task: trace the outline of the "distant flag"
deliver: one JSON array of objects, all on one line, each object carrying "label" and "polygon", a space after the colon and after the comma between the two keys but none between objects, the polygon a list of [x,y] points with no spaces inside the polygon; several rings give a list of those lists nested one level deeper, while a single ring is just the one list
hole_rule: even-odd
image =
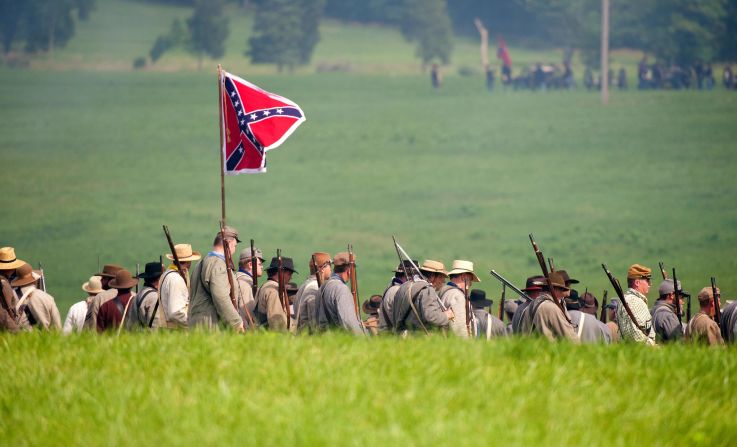
[{"label": "distant flag", "polygon": [[502,37],[498,37],[498,41],[497,58],[503,61],[504,66],[511,67],[512,63],[507,46],[505,41]]},{"label": "distant flag", "polygon": [[282,144],[306,118],[300,107],[291,100],[266,91],[253,84],[222,70],[221,87],[221,120],[223,168],[225,174],[258,173],[266,172],[266,152]]}]

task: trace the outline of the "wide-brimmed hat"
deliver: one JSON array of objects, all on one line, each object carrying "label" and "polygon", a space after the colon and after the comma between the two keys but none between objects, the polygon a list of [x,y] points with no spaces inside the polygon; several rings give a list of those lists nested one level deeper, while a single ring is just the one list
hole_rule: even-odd
[{"label": "wide-brimmed hat", "polygon": [[364,301],[362,305],[363,311],[367,314],[377,314],[380,308],[382,301],[382,297],[379,295],[373,295],[369,299]]},{"label": "wide-brimmed hat", "polygon": [[585,292],[584,294],[580,296],[580,300],[583,308],[598,308],[598,300],[595,295],[589,292]]},{"label": "wide-brimmed hat", "polygon": [[[347,265],[350,263],[350,254],[347,252],[340,252],[335,255],[333,259],[333,263],[336,267],[340,266]],[[355,263],[356,259],[355,255],[354,254],[353,257]]]},{"label": "wide-brimmed hat", "polygon": [[118,265],[112,264],[105,264],[102,271],[96,275],[98,276],[110,278],[115,278],[117,272],[123,269],[123,267]]},{"label": "wide-brimmed hat", "polygon": [[418,261],[416,260],[404,260],[392,271],[395,273],[403,273],[414,268],[412,266],[413,263],[416,267],[418,265]]},{"label": "wide-brimmed hat", "polygon": [[438,273],[444,276],[448,277],[448,272],[446,271],[443,263],[438,261],[428,259],[423,261],[419,268],[421,272],[430,273]]},{"label": "wide-brimmed hat", "polygon": [[546,285],[546,281],[544,276],[536,276],[528,277],[526,281],[526,287],[522,290],[525,292],[529,292],[542,290],[542,288]]},{"label": "wide-brimmed hat", "polygon": [[[195,261],[201,259],[201,253],[192,250],[192,246],[189,244],[175,244],[174,249],[179,261],[182,262]],[[174,256],[171,254],[166,254],[166,257],[170,260],[174,260]]]},{"label": "wide-brimmed hat", "polygon": [[[282,266],[283,270],[287,270],[293,273],[298,273],[294,268],[293,258],[282,256]],[[273,257],[269,266],[266,271],[269,272],[276,271],[279,267],[279,257]]]},{"label": "wide-brimmed hat", "polygon": [[570,277],[566,270],[557,270],[558,273],[562,275],[566,284],[566,285],[573,284],[578,284],[579,282],[578,280]]},{"label": "wide-brimmed hat", "polygon": [[228,226],[224,226],[222,230],[222,235],[223,233],[224,238],[228,239],[229,238],[235,239],[237,243],[243,242],[239,239],[238,232],[234,227]]},{"label": "wide-brimmed hat", "polygon": [[36,274],[33,270],[32,266],[28,263],[24,263],[16,269],[16,278],[11,283],[11,287],[20,287],[28,285],[34,283],[39,279],[40,279],[40,275]]},{"label": "wide-brimmed hat", "polygon": [[[312,274],[315,274],[318,267],[321,268],[327,264],[333,263],[330,254],[325,252],[313,252],[308,262],[311,275]],[[312,262],[314,258],[315,263]],[[317,266],[314,266],[316,262]]]},{"label": "wide-brimmed hat", "polygon": [[97,294],[103,292],[101,281],[101,277],[96,275],[89,278],[89,280],[82,285],[82,290],[88,293],[93,294]]},{"label": "wide-brimmed hat", "polygon": [[116,273],[115,278],[109,282],[109,287],[117,289],[130,289],[134,287],[138,283],[138,279],[133,277],[131,273],[127,270],[123,269]]},{"label": "wide-brimmed hat", "polygon": [[26,262],[16,258],[14,247],[2,247],[0,250],[0,270],[13,270],[19,268]]},{"label": "wide-brimmed hat", "polygon": [[[247,247],[240,252],[239,258],[239,262],[247,262],[251,260],[253,256],[250,247]],[[256,247],[254,249],[255,257],[259,259],[263,262],[265,261],[262,251]]]},{"label": "wide-brimmed hat", "polygon": [[473,277],[472,282],[480,282],[480,280],[473,270],[474,268],[473,262],[464,260],[454,260],[452,264],[452,268],[448,275],[451,276],[460,274],[465,273],[470,273]]},{"label": "wide-brimmed hat", "polygon": [[634,264],[628,269],[627,278],[630,279],[651,279],[651,274],[652,270],[645,266],[638,264]]},{"label": "wide-brimmed hat", "polygon": [[565,283],[565,281],[562,275],[561,276],[559,272],[554,272],[549,274],[550,281],[553,287],[565,290],[570,290]]},{"label": "wide-brimmed hat", "polygon": [[150,279],[159,278],[163,273],[163,267],[160,262],[150,262],[145,265],[144,272],[138,274],[136,278],[143,279]]},{"label": "wide-brimmed hat", "polygon": [[469,297],[470,303],[471,301],[472,306],[479,308],[489,307],[493,304],[493,300],[486,299],[486,294],[484,290],[478,289],[473,289],[470,293]]}]

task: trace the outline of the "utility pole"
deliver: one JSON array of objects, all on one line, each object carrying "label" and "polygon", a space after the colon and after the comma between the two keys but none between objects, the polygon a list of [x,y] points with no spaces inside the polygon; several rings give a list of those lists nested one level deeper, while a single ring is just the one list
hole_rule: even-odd
[{"label": "utility pole", "polygon": [[601,87],[601,97],[603,105],[607,105],[609,98],[609,91],[608,87],[609,81],[609,14],[609,0],[602,0],[602,25],[601,48]]}]

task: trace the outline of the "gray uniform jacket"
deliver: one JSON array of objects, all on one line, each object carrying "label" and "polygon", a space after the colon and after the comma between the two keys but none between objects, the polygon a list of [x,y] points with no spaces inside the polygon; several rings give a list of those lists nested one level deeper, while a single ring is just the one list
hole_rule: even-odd
[{"label": "gray uniform jacket", "polygon": [[[18,312],[19,316],[19,327],[26,330],[31,330],[35,328],[43,330],[62,330],[60,314],[53,297],[47,293],[34,287],[32,291],[28,294],[26,300],[22,303]],[[27,313],[30,313],[30,318]]]},{"label": "gray uniform jacket", "polygon": [[601,322],[594,316],[590,314],[584,313],[578,310],[569,310],[568,312],[577,335],[582,343],[601,343],[610,344],[612,341],[612,336],[610,328],[606,324]]},{"label": "gray uniform jacket", "polygon": [[322,331],[329,327],[338,327],[359,335],[365,335],[363,324],[356,315],[352,294],[350,289],[337,274],[333,274],[328,281],[324,282],[317,295],[317,314],[318,326]]},{"label": "gray uniform jacket", "polygon": [[[129,306],[128,313],[125,320],[125,330],[134,331],[148,329],[148,325],[159,298],[157,289],[145,286],[133,297]],[[154,318],[152,329],[158,329],[165,319],[163,310],[163,306],[159,305],[157,311],[157,317]]]},{"label": "gray uniform jacket", "polygon": [[497,317],[492,315],[484,309],[473,309],[477,326],[477,336],[478,338],[487,340],[499,337],[506,337],[507,335],[506,325]]},{"label": "gray uniform jacket", "polygon": [[230,300],[230,286],[228,281],[226,265],[224,259],[214,254],[208,254],[192,271],[190,279],[190,306],[188,320],[189,329],[197,328],[216,329],[221,325],[237,328],[242,325],[243,321]]},{"label": "gray uniform jacket", "polygon": [[446,307],[452,309],[454,316],[454,320],[450,322],[450,330],[456,335],[463,338],[468,338],[469,336],[468,329],[466,325],[466,298],[464,292],[459,288],[457,286],[448,284],[443,287],[440,292],[440,297]]},{"label": "gray uniform jacket", "polygon": [[721,331],[725,342],[730,343],[737,341],[737,301],[734,301],[726,306],[722,311],[720,323],[721,323]]},{"label": "gray uniform jacket", "polygon": [[553,299],[549,294],[541,294],[534,302],[529,311],[532,319],[532,332],[544,336],[552,341],[559,339],[567,339],[575,343],[579,343],[579,339],[572,324],[567,321],[563,313]]},{"label": "gray uniform jacket", "polygon": [[297,292],[294,302],[295,315],[295,319],[297,323],[297,332],[300,333],[304,331],[315,331],[317,328],[316,303],[316,299],[318,292],[317,280],[315,275],[310,275],[307,279],[300,287]]},{"label": "gray uniform jacket", "polygon": [[252,290],[253,280],[250,273],[245,273],[241,271],[237,271],[235,275],[238,299],[239,311],[246,327],[250,327],[250,324],[246,315],[246,308],[250,314],[253,319],[254,317],[254,324],[257,324],[255,320],[255,315],[256,301]]},{"label": "gray uniform jacket", "polygon": [[518,335],[526,335],[530,333],[531,325],[531,318],[529,318],[529,309],[534,300],[525,300],[516,309],[511,322],[512,332]]},{"label": "gray uniform jacket", "polygon": [[387,331],[391,332],[393,329],[395,321],[393,317],[393,305],[395,300],[395,296],[401,285],[393,279],[391,285],[383,292],[381,306],[379,310],[379,331]]},{"label": "gray uniform jacket", "polygon": [[[408,281],[397,287],[394,297],[391,317],[396,323],[394,331],[411,330],[421,330],[423,326],[428,330],[448,327],[450,322],[440,306],[440,300],[434,288],[424,280]],[[415,311],[410,305],[410,301],[414,305]]]},{"label": "gray uniform jacket", "polygon": [[653,308],[652,313],[653,329],[655,330],[656,342],[660,343],[677,341],[683,338],[684,334],[684,329],[675,312],[675,306],[663,300],[657,300]]}]

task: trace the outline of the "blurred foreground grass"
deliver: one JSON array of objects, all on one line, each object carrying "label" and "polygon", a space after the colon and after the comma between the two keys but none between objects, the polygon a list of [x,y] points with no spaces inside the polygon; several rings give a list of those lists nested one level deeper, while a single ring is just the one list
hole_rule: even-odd
[{"label": "blurred foreground grass", "polygon": [[161,333],[148,336],[125,334],[119,338],[89,335],[68,337],[33,333],[16,336],[0,335],[0,389],[0,439],[6,445],[404,445],[733,445],[737,432],[733,421],[737,400],[733,384],[737,358],[735,349],[712,349],[675,346],[653,349],[629,345],[580,347],[543,341],[514,339],[485,343],[439,338],[357,340],[341,334],[299,338],[263,333],[254,335]]}]

